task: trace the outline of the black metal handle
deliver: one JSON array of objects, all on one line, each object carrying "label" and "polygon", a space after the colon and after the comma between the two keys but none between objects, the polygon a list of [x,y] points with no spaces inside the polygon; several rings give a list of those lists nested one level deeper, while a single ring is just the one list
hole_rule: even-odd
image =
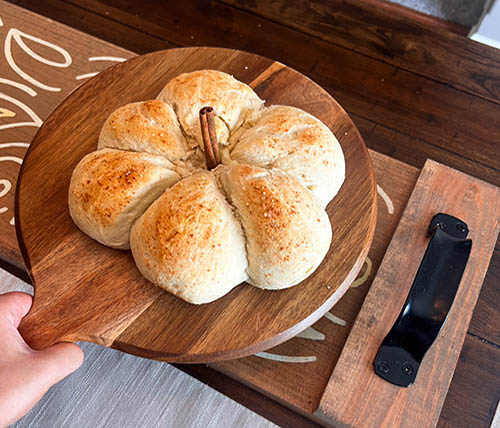
[{"label": "black metal handle", "polygon": [[469,231],[467,225],[456,217],[441,213],[432,218],[429,230],[431,239],[400,315],[382,343],[374,362],[375,372],[380,376],[393,384],[406,387],[413,383],[424,356],[438,335],[446,319],[456,294],[467,262],[471,251],[472,241],[466,238]]}]

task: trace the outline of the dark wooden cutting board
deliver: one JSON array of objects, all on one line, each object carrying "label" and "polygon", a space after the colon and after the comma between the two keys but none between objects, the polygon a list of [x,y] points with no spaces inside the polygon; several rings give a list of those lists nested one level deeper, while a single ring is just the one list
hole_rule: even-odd
[{"label": "dark wooden cutting board", "polygon": [[[90,341],[142,356],[170,361],[203,362],[234,358],[256,353],[289,339],[316,321],[338,301],[360,270],[370,247],[376,220],[376,189],[372,166],[365,146],[356,128],[339,104],[314,82],[290,68],[262,57],[238,51],[214,48],[190,48],[163,51],[135,58],[106,70],[77,89],[56,109],[39,130],[25,157],[18,183],[16,202],[16,229],[25,262],[35,287],[34,305],[21,326],[22,334],[33,347],[42,348],[60,341]],[[267,103],[294,105],[314,114],[330,127],[341,143],[346,161],[346,180],[340,192],[327,209],[333,228],[333,241],[327,256],[317,271],[300,285],[280,292],[265,291],[243,284],[216,302],[201,306],[190,305],[152,285],[139,274],[129,252],[109,249],[92,240],[78,230],[69,217],[67,203],[69,181],[74,167],[84,155],[96,149],[98,133],[106,117],[116,108],[130,102],[154,98],[165,84],[179,73],[208,68],[225,71],[250,84]]]}]

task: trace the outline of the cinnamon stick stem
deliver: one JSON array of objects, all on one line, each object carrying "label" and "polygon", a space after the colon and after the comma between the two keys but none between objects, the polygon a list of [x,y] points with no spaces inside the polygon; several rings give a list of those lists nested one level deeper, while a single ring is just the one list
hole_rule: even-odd
[{"label": "cinnamon stick stem", "polygon": [[201,131],[208,170],[210,170],[216,167],[220,162],[217,138],[215,128],[214,112],[212,107],[204,107],[199,112]]},{"label": "cinnamon stick stem", "polygon": [[212,108],[210,108],[210,109],[207,113],[208,124],[208,128],[211,144],[216,164],[220,164],[219,149],[217,138],[215,124],[215,119],[214,112]]}]

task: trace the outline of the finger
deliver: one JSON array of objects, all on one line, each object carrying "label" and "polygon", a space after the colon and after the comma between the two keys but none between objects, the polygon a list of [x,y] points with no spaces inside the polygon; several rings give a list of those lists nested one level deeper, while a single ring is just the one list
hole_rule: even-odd
[{"label": "finger", "polygon": [[20,292],[11,292],[1,295],[0,296],[0,314],[10,323],[16,328],[18,327],[21,320],[29,311],[31,307],[32,303],[32,297],[28,294]]},{"label": "finger", "polygon": [[58,382],[79,368],[83,361],[84,355],[82,350],[76,345],[72,343],[61,343],[41,351],[37,351],[35,356],[44,366],[42,370],[48,381],[51,385]]},{"label": "finger", "polygon": [[[31,351],[19,354],[17,360],[6,366],[0,375],[0,427],[13,422],[21,417],[34,406],[49,389],[53,385],[75,370],[81,365],[83,358],[83,352],[74,344],[65,343],[56,345],[43,351]],[[6,415],[9,417],[6,421],[1,418]],[[3,397],[1,392],[6,393]]]}]

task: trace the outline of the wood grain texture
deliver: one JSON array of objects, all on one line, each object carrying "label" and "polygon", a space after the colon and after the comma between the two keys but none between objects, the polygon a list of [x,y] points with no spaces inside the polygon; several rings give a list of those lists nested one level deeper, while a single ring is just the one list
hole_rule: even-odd
[{"label": "wood grain texture", "polygon": [[359,7],[364,7],[368,16],[375,12],[380,15],[380,20],[392,22],[395,16],[400,17],[399,22],[402,20],[412,25],[418,24],[432,30],[436,34],[440,34],[444,32],[454,33],[458,35],[467,36],[469,32],[470,28],[464,25],[415,10],[397,3],[389,2],[385,0],[363,0],[353,3]]},{"label": "wood grain texture", "polygon": [[[435,426],[437,422],[455,367],[500,228],[500,189],[429,160],[422,171],[374,281],[321,399],[317,414],[341,426],[358,427],[401,426]],[[440,334],[424,359],[414,384],[406,389],[391,384],[376,375],[373,369],[373,361],[382,341],[396,319],[406,298],[428,243],[427,230],[431,217],[438,212],[445,212],[458,217],[468,224],[473,245],[472,251],[451,311]]]},{"label": "wood grain texture", "polygon": [[36,13],[38,17],[43,16],[68,26],[69,31],[80,31],[93,36],[101,41],[105,41],[119,47],[124,48],[137,54],[142,54],[181,46],[148,33],[141,28],[126,25],[111,18],[104,12],[102,16],[84,8],[61,0],[45,0],[44,2],[17,0],[1,0],[6,3],[11,3],[11,7],[15,7],[13,3],[19,5],[25,12],[32,11]]},{"label": "wood grain texture", "polygon": [[[341,107],[323,90],[301,74],[270,60],[243,52],[212,48],[194,48],[164,51],[135,58],[105,71],[81,87],[62,103],[39,130],[26,155],[18,181],[16,205],[16,229],[25,261],[35,287],[35,297],[32,309],[21,325],[21,330],[30,344],[36,348],[45,347],[57,341],[87,340],[143,356],[171,361],[202,362],[239,357],[258,352],[292,337],[321,317],[344,294],[362,266],[372,240],[376,219],[376,189],[370,158],[359,134]],[[104,247],[88,238],[75,227],[68,214],[67,196],[70,177],[76,163],[87,153],[94,150],[103,120],[116,108],[130,102],[153,98],[169,80],[181,73],[206,68],[220,69],[255,87],[257,93],[271,104],[295,105],[317,116],[337,135],[345,155],[347,174],[343,187],[327,210],[333,225],[333,238],[331,248],[320,268],[301,285],[276,293],[242,285],[214,303],[201,306],[190,305],[150,284],[138,272],[130,254]]]},{"label": "wood grain texture", "polygon": [[355,51],[383,61],[419,75],[425,76],[454,87],[496,102],[500,102],[500,60],[497,49],[466,39],[466,34],[443,31],[442,27],[434,25],[432,16],[427,22],[419,15],[410,16],[399,12],[398,5],[378,0],[361,1],[351,0],[277,0],[266,2],[257,2],[250,0],[221,0],[224,2],[252,12],[268,19],[294,28],[327,41],[347,47]]},{"label": "wood grain texture", "polygon": [[[498,428],[491,424],[500,398],[500,391],[498,387],[500,383],[500,347],[492,346],[484,341],[471,335],[467,335],[460,356],[458,364],[451,383],[457,386],[450,388],[443,407],[438,424],[438,428],[476,427]],[[486,378],[496,387],[488,389]],[[481,388],[475,387],[479,383],[483,383]]]},{"label": "wood grain texture", "polygon": [[469,332],[481,338],[484,338],[491,342],[500,348],[500,342],[499,315],[498,302],[500,302],[500,237],[496,245],[488,271],[484,280],[484,284],[475,309],[473,315],[469,329]]},{"label": "wood grain texture", "polygon": [[424,140],[402,133],[391,127],[382,125],[369,119],[351,113],[350,115],[358,128],[368,146],[372,149],[408,164],[415,166],[420,169],[423,167],[427,159],[432,159],[458,170],[479,178],[500,187],[500,172],[494,168],[489,167],[474,160],[466,158],[454,152],[453,142],[450,142],[450,150],[442,149]]}]

